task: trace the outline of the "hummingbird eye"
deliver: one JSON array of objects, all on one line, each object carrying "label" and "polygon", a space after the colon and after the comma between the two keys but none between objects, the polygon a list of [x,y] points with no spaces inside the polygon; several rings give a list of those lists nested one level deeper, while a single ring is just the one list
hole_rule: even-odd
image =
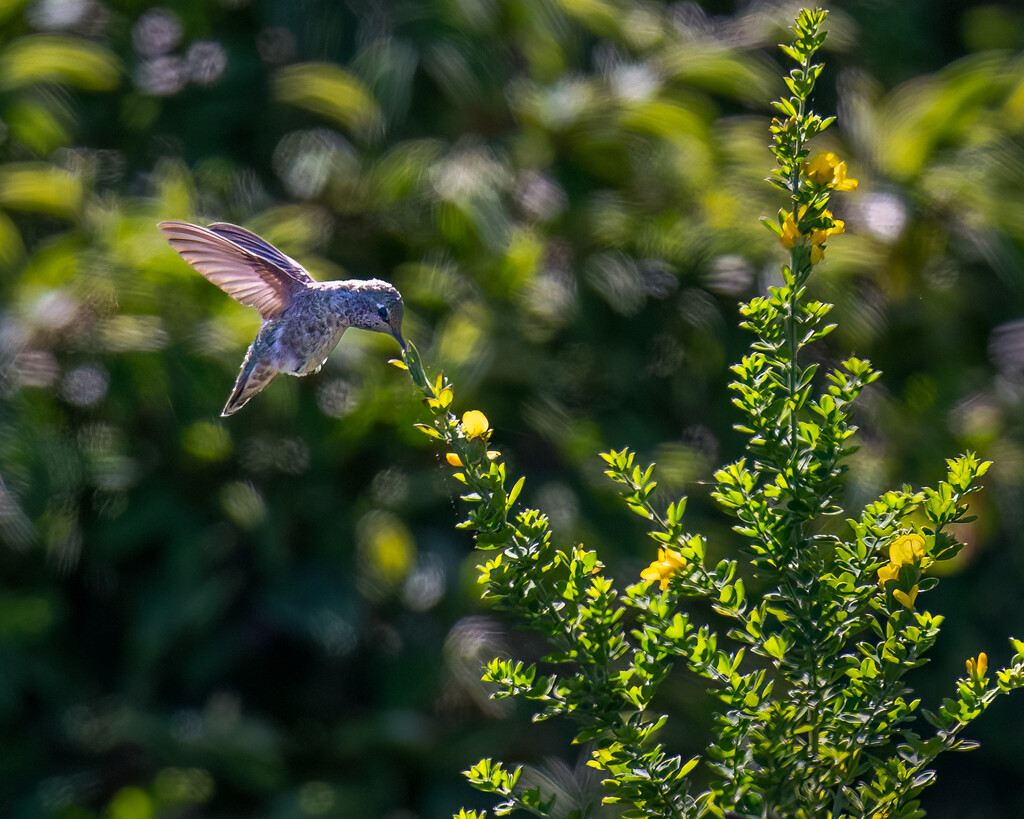
[{"label": "hummingbird eye", "polygon": [[387,307],[381,306],[378,309],[378,314],[383,321],[388,322],[390,317],[390,315]]}]

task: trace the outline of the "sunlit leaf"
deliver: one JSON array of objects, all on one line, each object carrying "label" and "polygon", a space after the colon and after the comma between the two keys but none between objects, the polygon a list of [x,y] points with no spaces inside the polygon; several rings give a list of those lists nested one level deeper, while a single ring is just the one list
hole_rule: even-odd
[{"label": "sunlit leaf", "polygon": [[374,166],[371,173],[371,180],[378,196],[386,203],[401,201],[415,195],[422,183],[427,171],[443,150],[442,142],[433,140],[417,140],[399,144],[386,153]]},{"label": "sunlit leaf", "polygon": [[666,53],[665,66],[670,76],[694,86],[744,99],[766,99],[772,94],[776,80],[772,66],[769,62],[720,47],[695,47],[691,41],[683,46]]},{"label": "sunlit leaf", "polygon": [[612,36],[619,33],[623,24],[622,15],[612,4],[602,0],[559,0],[558,4],[569,16],[573,17],[592,31],[603,36]]},{"label": "sunlit leaf", "polygon": [[308,253],[307,246],[320,244],[328,237],[331,226],[329,220],[325,220],[321,211],[305,205],[289,205],[269,209],[248,224],[249,228],[285,252],[302,260],[299,254],[303,252]]},{"label": "sunlit leaf", "polygon": [[107,90],[116,86],[121,75],[121,65],[116,56],[106,49],[93,42],[67,37],[38,35],[15,40],[0,53],[0,89],[7,90],[43,82],[56,82],[88,90]]},{"label": "sunlit leaf", "polygon": [[158,164],[156,176],[157,198],[159,205],[159,214],[168,218],[180,219],[189,217],[194,192],[192,178],[183,163],[170,159],[164,159]]},{"label": "sunlit leaf", "polygon": [[43,163],[13,163],[0,167],[0,205],[16,210],[45,213],[68,219],[73,218],[80,209],[83,197],[83,187],[79,178],[66,170]]},{"label": "sunlit leaf", "polygon": [[320,114],[348,129],[364,134],[372,133],[382,125],[382,114],[379,107],[363,83],[352,74],[334,65],[323,63],[306,63],[282,68],[275,77],[273,88],[275,96],[282,101]]},{"label": "sunlit leaf", "polygon": [[705,117],[693,111],[692,106],[684,107],[666,102],[655,101],[627,109],[622,115],[621,120],[623,126],[630,129],[676,140],[689,136],[703,136],[707,129]]},{"label": "sunlit leaf", "polygon": [[28,0],[0,0],[0,22],[5,21],[19,11],[23,7],[28,5]]},{"label": "sunlit leaf", "polygon": [[70,137],[59,112],[53,109],[59,106],[52,100],[22,99],[10,104],[5,113],[5,120],[10,132],[11,137],[27,146],[40,156],[46,156],[59,147],[66,145],[70,142]]},{"label": "sunlit leaf", "polygon": [[13,265],[24,256],[25,250],[20,233],[11,219],[0,210],[0,268],[7,268]]}]

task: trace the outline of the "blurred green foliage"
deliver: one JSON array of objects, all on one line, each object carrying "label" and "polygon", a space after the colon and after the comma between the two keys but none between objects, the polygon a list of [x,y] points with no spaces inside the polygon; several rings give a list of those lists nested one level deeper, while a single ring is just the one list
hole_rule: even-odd
[{"label": "blurred green foliage", "polygon": [[[125,0],[6,0],[0,17],[0,813],[16,817],[441,817],[474,799],[457,772],[485,753],[539,765],[537,777],[586,779],[572,760],[543,761],[561,742],[558,725],[524,732],[479,683],[481,665],[514,643],[520,655],[536,649],[478,603],[468,536],[452,530],[454,490],[412,425],[422,411],[404,376],[385,365],[394,342],[352,331],[317,377],[280,380],[228,424],[216,417],[258,322],[177,259],[153,227],[160,218],[237,221],[262,234],[322,278],[383,276],[406,296],[408,338],[461,385],[459,400],[488,412],[499,448],[528,479],[528,501],[547,509],[564,544],[583,537],[622,578],[635,577],[653,554],[611,499],[596,451],[628,444],[659,463],[665,494],[690,494],[691,523],[726,553],[733,538],[705,498],[712,468],[739,453],[726,393],[727,367],[742,347],[735,304],[770,283],[782,251],[756,220],[781,204],[767,183],[767,101],[778,94],[774,47],[792,16],[791,4],[622,0],[168,1],[159,6]],[[980,646],[1000,665],[1004,634],[1022,631],[1024,464],[1024,14],[1016,3],[843,0],[832,5],[829,64],[817,110],[839,107],[844,127],[819,145],[844,157],[861,188],[846,198],[846,235],[830,249],[819,284],[840,325],[822,359],[855,351],[885,371],[862,403],[860,443],[845,502],[855,508],[889,484],[935,481],[947,453],[970,447],[996,462],[977,501],[980,524],[934,605],[959,611],[939,648],[935,680],[948,680]],[[947,761],[926,805],[933,817],[1021,814],[1020,714],[995,707],[979,727],[984,752]],[[701,684],[680,674],[671,694],[695,730],[669,738],[681,754],[700,752]],[[913,684],[929,697],[928,668]]]}]

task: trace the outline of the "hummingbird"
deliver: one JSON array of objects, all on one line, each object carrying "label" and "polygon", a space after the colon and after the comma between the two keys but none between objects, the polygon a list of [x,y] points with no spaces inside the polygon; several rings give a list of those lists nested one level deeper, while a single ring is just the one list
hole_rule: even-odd
[{"label": "hummingbird", "polygon": [[380,279],[316,282],[301,265],[255,234],[237,225],[220,222],[205,227],[180,221],[163,221],[157,225],[173,249],[203,276],[241,304],[257,309],[263,322],[244,359],[235,386],[221,414],[223,418],[236,412],[280,374],[302,376],[318,372],[349,326],[393,335],[404,351],[406,346],[401,334],[403,307],[401,295],[392,285]]}]

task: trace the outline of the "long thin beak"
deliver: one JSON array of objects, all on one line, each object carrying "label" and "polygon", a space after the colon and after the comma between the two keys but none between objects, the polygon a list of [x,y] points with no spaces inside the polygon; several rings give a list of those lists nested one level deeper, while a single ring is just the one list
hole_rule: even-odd
[{"label": "long thin beak", "polygon": [[405,341],[402,336],[401,331],[393,328],[392,331],[393,335],[400,345],[403,352],[407,350],[407,346]]}]

